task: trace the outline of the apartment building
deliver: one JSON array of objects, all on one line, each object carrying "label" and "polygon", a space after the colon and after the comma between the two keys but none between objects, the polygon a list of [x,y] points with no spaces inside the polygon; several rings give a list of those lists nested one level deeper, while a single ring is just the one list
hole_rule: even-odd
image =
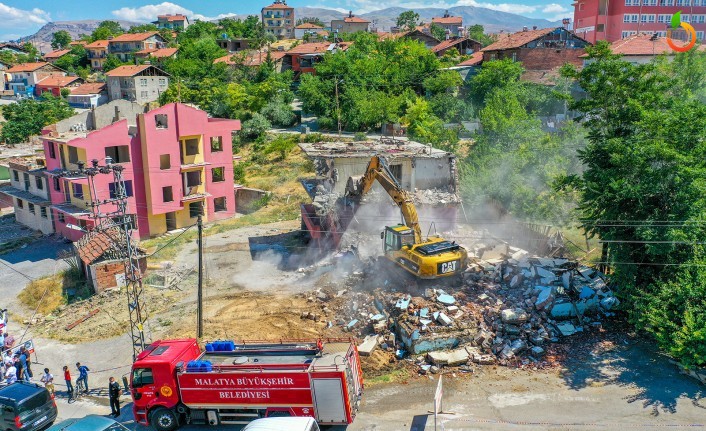
[{"label": "apartment building", "polygon": [[98,71],[102,70],[108,54],[108,40],[98,40],[84,46],[87,51],[87,55],[92,69]]},{"label": "apartment building", "polygon": [[51,203],[49,198],[47,178],[44,174],[45,166],[43,159],[25,159],[18,158],[9,160],[8,164],[10,175],[10,186],[2,189],[3,193],[12,199],[16,221],[34,230],[47,234],[53,233],[54,229],[50,211]]},{"label": "apartment building", "polygon": [[[592,43],[602,40],[611,42],[629,37],[641,33],[657,34],[658,37],[665,37],[669,28],[672,15],[679,11],[683,12],[680,19],[684,22],[689,22],[696,30],[697,39],[703,40],[706,29],[706,0],[619,0],[615,1],[601,0],[577,0],[574,4],[574,33]],[[673,37],[688,37],[681,31],[676,31]]]},{"label": "apartment building", "polygon": [[266,32],[280,39],[289,39],[294,38],[295,17],[294,8],[286,4],[286,0],[275,0],[274,4],[262,8],[261,13],[263,25]]},{"label": "apartment building", "polygon": [[181,31],[186,29],[190,24],[188,19],[185,15],[179,14],[168,14],[164,15],[159,15],[158,20],[153,22],[160,29],[165,29]]},{"label": "apartment building", "polygon": [[447,9],[442,17],[432,17],[432,24],[436,24],[443,28],[447,31],[447,33],[453,37],[457,36],[461,37],[463,32],[463,21],[462,17],[451,16]]},{"label": "apartment building", "polygon": [[106,73],[108,92],[110,100],[128,100],[143,104],[157,100],[161,94],[168,89],[170,75],[152,65],[146,65],[128,66],[121,66]]},{"label": "apartment building", "polygon": [[132,61],[135,52],[148,50],[152,50],[166,47],[166,41],[156,30],[155,32],[133,33],[127,33],[108,40],[108,53],[116,55],[123,61]]},{"label": "apartment building", "polygon": [[53,64],[45,62],[34,62],[32,63],[26,63],[18,64],[10,68],[6,71],[11,77],[7,84],[9,90],[12,90],[15,96],[32,97],[35,95],[36,87],[37,83],[49,77],[66,76],[66,72]]},{"label": "apartment building", "polygon": [[340,19],[331,21],[331,27],[332,31],[341,34],[347,33],[364,32],[369,31],[370,21],[353,15],[351,10],[348,15]]},{"label": "apartment building", "polygon": [[[194,224],[199,214],[203,214],[204,222],[231,217],[235,214],[231,135],[240,128],[240,121],[209,118],[206,112],[183,104],[173,103],[145,113],[139,112],[139,105],[122,101],[98,108],[104,121],[110,117],[111,108],[115,108],[117,121],[97,130],[76,132],[66,129],[66,120],[61,128],[46,129],[43,137],[50,187],[51,208],[57,232],[74,241],[83,236],[83,232],[69,227],[73,225],[89,228],[94,224],[91,202],[115,198],[116,185],[111,174],[95,176],[95,189],[89,189],[88,179],[78,171],[79,162],[88,166],[93,159],[104,160],[109,156],[113,162],[122,165],[125,187],[128,197],[128,212],[132,217],[138,234],[142,239]],[[116,112],[122,107],[121,116]]]}]

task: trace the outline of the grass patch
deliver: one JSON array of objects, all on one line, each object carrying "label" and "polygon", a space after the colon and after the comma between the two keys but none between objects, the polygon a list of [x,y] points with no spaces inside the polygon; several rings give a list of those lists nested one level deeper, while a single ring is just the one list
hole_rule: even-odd
[{"label": "grass patch", "polygon": [[38,279],[33,281],[22,290],[18,296],[21,303],[32,310],[37,309],[38,312],[44,315],[50,314],[61,306],[66,305],[68,301],[64,293],[64,278],[63,274],[58,274]]},{"label": "grass patch", "polygon": [[395,369],[390,371],[370,378],[366,378],[364,382],[368,385],[386,384],[408,380],[410,376],[409,371],[405,368],[401,368],[399,369]]}]

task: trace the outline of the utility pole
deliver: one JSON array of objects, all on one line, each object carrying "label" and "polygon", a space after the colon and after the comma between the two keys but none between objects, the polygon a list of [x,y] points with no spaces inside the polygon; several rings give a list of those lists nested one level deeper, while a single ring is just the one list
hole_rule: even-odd
[{"label": "utility pole", "polygon": [[203,335],[203,230],[202,215],[199,214],[197,221],[198,233],[198,278],[197,301],[197,338],[201,339]]},{"label": "utility pole", "polygon": [[339,99],[339,94],[338,87],[339,81],[340,80],[336,79],[335,84],[335,92],[336,104],[338,123],[338,133],[339,141],[341,138],[342,129],[341,124],[341,113]]}]

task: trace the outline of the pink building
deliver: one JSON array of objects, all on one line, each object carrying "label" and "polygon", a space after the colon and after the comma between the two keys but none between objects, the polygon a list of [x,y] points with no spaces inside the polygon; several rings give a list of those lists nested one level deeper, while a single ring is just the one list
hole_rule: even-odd
[{"label": "pink building", "polygon": [[[123,178],[128,196],[128,212],[133,215],[139,237],[145,238],[194,224],[198,215],[203,211],[204,222],[231,217],[235,214],[235,203],[233,195],[233,175],[231,133],[240,129],[240,121],[208,118],[206,112],[181,104],[171,104],[145,113],[137,114],[135,121],[128,117],[94,131],[60,132],[47,127],[43,138],[55,231],[74,241],[84,234],[80,231],[66,226],[70,224],[90,228],[94,222],[91,206],[92,200],[104,201],[115,196],[115,186],[112,175],[96,175],[95,180],[95,197],[88,186],[88,178],[77,172],[79,161],[90,167],[91,160],[96,159],[103,165],[108,156],[116,163],[123,165]],[[101,212],[106,213],[115,209],[103,204]],[[114,108],[117,115],[118,107],[106,106],[106,111]]]}]

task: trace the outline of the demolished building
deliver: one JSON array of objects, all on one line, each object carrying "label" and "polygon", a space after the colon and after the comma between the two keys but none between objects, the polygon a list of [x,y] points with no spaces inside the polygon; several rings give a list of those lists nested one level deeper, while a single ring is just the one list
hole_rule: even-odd
[{"label": "demolished building", "polygon": [[[457,161],[454,154],[415,142],[383,138],[379,140],[360,142],[333,142],[301,143],[300,148],[313,162],[317,177],[301,181],[313,202],[301,204],[302,218],[302,229],[306,230],[315,244],[322,248],[335,248],[358,209],[357,203],[347,199],[345,194],[348,178],[364,174],[371,158],[377,155],[385,158],[392,173],[402,187],[413,195],[424,229],[439,232],[455,229],[461,199],[459,195]],[[362,203],[389,201],[390,207],[395,205],[377,183]]]}]

